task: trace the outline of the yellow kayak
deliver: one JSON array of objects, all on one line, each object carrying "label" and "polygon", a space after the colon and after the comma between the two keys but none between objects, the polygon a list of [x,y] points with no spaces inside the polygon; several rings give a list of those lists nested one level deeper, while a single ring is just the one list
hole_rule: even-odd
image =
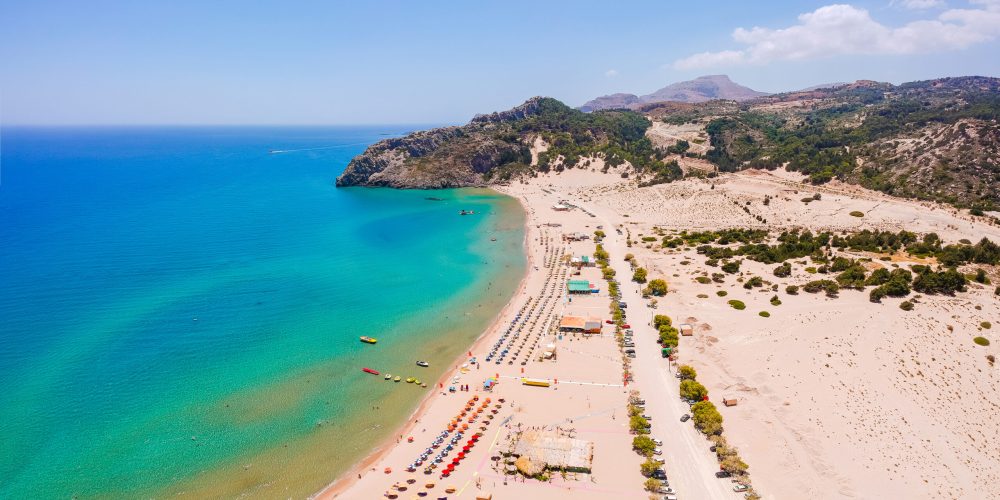
[{"label": "yellow kayak", "polygon": [[377,343],[377,339],[371,337],[365,336],[361,336],[359,341],[370,344],[374,344]]},{"label": "yellow kayak", "polygon": [[413,377],[408,377],[406,380],[407,383],[414,383],[415,380],[417,380]]},{"label": "yellow kayak", "polygon": [[399,382],[401,381],[401,377],[400,376],[396,376],[394,379],[394,382]]}]

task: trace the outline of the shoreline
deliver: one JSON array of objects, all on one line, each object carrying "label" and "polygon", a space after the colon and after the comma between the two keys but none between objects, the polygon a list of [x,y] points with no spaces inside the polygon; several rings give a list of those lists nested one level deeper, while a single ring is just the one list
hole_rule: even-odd
[{"label": "shoreline", "polygon": [[[369,452],[362,460],[308,498],[315,499],[330,499],[337,498],[357,482],[363,472],[370,469],[390,452],[395,444],[399,443],[395,436],[408,434],[425,415],[431,404],[440,394],[435,389],[423,397],[415,410],[408,416],[407,421]],[[529,208],[522,198],[495,188],[486,188],[516,200],[525,214],[524,225],[524,238],[522,242],[522,248],[526,258],[526,267],[517,287],[505,305],[499,310],[486,329],[465,349],[467,353],[479,347],[491,335],[496,332],[502,320],[519,299],[524,299],[528,281],[534,271],[534,259],[529,247],[532,228],[529,219]],[[457,357],[452,363],[452,367],[441,375],[435,382],[437,386],[452,378],[468,354]]]}]

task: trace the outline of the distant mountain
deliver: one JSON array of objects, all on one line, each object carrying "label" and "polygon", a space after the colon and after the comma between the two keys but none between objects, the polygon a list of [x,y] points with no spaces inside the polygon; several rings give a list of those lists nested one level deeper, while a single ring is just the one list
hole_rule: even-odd
[{"label": "distant mountain", "polygon": [[846,85],[850,85],[850,82],[833,82],[835,83],[830,83],[815,85],[801,89],[795,92],[806,92],[823,89],[829,89]]},{"label": "distant mountain", "polygon": [[720,99],[742,101],[762,96],[769,95],[735,83],[726,75],[709,75],[699,77],[693,80],[675,83],[662,88],[650,94],[640,96],[622,93],[603,96],[594,99],[582,105],[579,109],[586,112],[604,109],[633,108],[643,104],[668,101],[694,103]]}]

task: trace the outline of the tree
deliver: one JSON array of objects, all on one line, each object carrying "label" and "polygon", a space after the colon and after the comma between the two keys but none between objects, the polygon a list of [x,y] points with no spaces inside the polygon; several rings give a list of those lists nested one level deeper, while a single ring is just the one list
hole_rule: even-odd
[{"label": "tree", "polygon": [[668,325],[661,325],[659,328],[659,343],[664,347],[676,348],[679,344],[679,333],[677,329]]},{"label": "tree", "polygon": [[594,233],[595,239],[598,240],[605,238],[606,236],[605,232],[601,230],[595,230]]},{"label": "tree", "polygon": [[798,293],[799,287],[795,285],[788,285],[785,290],[787,294],[791,295],[795,295]]},{"label": "tree", "polygon": [[633,449],[644,456],[648,457],[651,456],[656,446],[652,439],[645,435],[638,435],[633,440]]},{"label": "tree", "polygon": [[701,401],[708,393],[707,389],[700,383],[694,380],[683,380],[680,384],[680,395],[683,399]]},{"label": "tree", "polygon": [[707,435],[713,435],[721,433],[723,418],[711,401],[701,401],[691,406],[692,414],[692,419],[696,427],[702,432]]},{"label": "tree", "polygon": [[749,467],[736,453],[726,458],[719,464],[723,470],[735,475],[741,475],[745,474]]},{"label": "tree", "polygon": [[695,369],[689,365],[682,365],[678,368],[678,372],[682,380],[695,380],[697,376],[697,373]]},{"label": "tree", "polygon": [[646,269],[638,266],[634,272],[633,281],[640,283],[645,283],[647,278],[647,274],[648,274]]},{"label": "tree", "polygon": [[653,492],[657,492],[661,488],[662,484],[660,480],[653,478],[648,478],[644,483],[644,487],[646,491]]},{"label": "tree", "polygon": [[665,280],[661,279],[655,279],[650,281],[646,288],[646,292],[651,295],[656,296],[664,296],[668,290],[668,286]]},{"label": "tree", "polygon": [[649,425],[648,421],[644,418],[638,415],[630,417],[630,429],[633,433],[638,434],[648,434],[649,429]]},{"label": "tree", "polygon": [[660,464],[652,459],[647,459],[640,466],[642,474],[647,477],[651,476],[655,471],[659,470]]},{"label": "tree", "polygon": [[608,266],[602,269],[602,273],[603,277],[605,280],[609,280],[613,279],[616,273],[614,269],[612,267]]},{"label": "tree", "polygon": [[672,326],[672,320],[668,316],[664,315],[656,314],[653,319],[653,326],[658,329],[664,325],[668,326]]}]

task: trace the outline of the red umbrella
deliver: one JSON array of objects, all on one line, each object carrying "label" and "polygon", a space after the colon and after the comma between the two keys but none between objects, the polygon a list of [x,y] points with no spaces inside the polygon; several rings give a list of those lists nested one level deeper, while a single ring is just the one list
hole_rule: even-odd
[{"label": "red umbrella", "polygon": [[473,441],[478,441],[479,437],[477,434],[474,434],[471,439]]},{"label": "red umbrella", "polygon": [[454,458],[451,463],[456,465],[460,463],[460,459],[458,458]]},{"label": "red umbrella", "polygon": [[462,448],[463,452],[469,452],[471,448],[470,446],[466,446]]},{"label": "red umbrella", "polygon": [[465,457],[465,453],[463,452],[459,452],[457,455],[458,458],[460,459]]}]

